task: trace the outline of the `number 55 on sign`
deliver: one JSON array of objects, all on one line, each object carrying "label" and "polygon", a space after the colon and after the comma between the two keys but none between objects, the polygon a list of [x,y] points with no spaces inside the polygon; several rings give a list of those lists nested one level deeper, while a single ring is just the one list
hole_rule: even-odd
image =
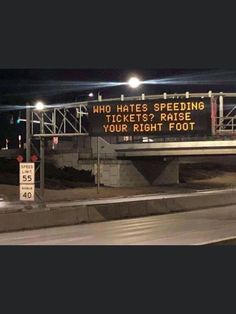
[{"label": "number 55 on sign", "polygon": [[34,184],[35,182],[35,164],[33,163],[20,163],[20,184]]}]

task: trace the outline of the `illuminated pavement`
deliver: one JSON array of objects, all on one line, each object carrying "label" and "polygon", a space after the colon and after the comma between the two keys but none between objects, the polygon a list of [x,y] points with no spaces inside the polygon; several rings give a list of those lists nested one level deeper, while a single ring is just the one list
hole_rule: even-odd
[{"label": "illuminated pavement", "polygon": [[87,224],[74,226],[58,227],[28,231],[5,233],[0,234],[0,245],[197,245],[229,238],[236,237],[236,205],[187,212],[141,218],[128,219],[113,221]]}]

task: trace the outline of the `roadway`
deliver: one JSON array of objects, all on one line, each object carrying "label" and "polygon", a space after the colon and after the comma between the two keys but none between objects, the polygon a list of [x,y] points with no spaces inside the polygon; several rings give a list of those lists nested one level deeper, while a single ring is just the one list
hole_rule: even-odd
[{"label": "roadway", "polygon": [[58,227],[34,230],[5,233],[0,234],[0,245],[200,245],[217,241],[236,237],[236,204],[230,206],[218,207],[179,213],[146,217],[103,222],[62,227]]}]

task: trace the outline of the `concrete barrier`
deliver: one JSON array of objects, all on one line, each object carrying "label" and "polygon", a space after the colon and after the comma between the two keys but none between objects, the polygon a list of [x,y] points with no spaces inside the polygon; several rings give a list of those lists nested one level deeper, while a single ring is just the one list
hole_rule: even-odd
[{"label": "concrete barrier", "polygon": [[127,201],[114,203],[110,203],[87,205],[68,206],[70,205],[58,208],[32,209],[34,210],[11,212],[0,213],[0,232],[14,231],[47,227],[70,225],[85,223],[106,221],[125,218],[143,217],[149,215],[167,214],[168,213],[194,210],[213,207],[236,204],[236,193],[227,191],[227,192],[219,194],[207,194],[167,198],[136,201]]}]

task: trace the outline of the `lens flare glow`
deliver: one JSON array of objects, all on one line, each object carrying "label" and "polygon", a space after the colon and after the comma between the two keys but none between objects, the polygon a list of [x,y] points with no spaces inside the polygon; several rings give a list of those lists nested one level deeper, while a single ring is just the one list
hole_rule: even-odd
[{"label": "lens flare glow", "polygon": [[136,77],[131,77],[128,82],[129,86],[132,88],[138,88],[139,87],[141,83],[139,79]]},{"label": "lens flare glow", "polygon": [[42,101],[38,101],[35,105],[35,109],[37,110],[41,110],[45,109],[45,105]]}]

